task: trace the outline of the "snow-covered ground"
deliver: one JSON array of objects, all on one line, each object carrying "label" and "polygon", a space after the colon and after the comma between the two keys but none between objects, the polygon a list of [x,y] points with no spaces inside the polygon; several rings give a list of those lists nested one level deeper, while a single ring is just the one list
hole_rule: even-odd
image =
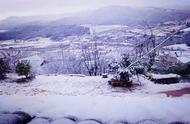
[{"label": "snow-covered ground", "polygon": [[171,90],[182,89],[180,88],[190,87],[190,83],[183,83],[167,85],[155,84],[144,77],[140,76],[138,81],[136,76],[132,78],[136,82],[140,81],[142,85],[130,91],[126,89],[118,88],[111,88],[107,83],[107,82],[111,76],[107,79],[104,79],[99,76],[94,77],[79,75],[39,75],[32,82],[23,84],[11,83],[10,80],[5,81],[1,81],[0,86],[0,98],[1,102],[0,107],[0,111],[16,111],[20,110],[39,117],[47,117],[52,119],[56,119],[67,116],[75,116],[80,119],[96,119],[106,123],[111,123],[120,120],[131,122],[136,122],[145,119],[153,119],[161,121],[161,123],[176,121],[190,122],[189,114],[190,110],[189,106],[190,102],[190,95],[186,95],[179,97],[168,97],[164,94],[160,94],[160,92]]},{"label": "snow-covered ground", "polygon": [[29,47],[38,48],[42,48],[47,47],[53,45],[64,44],[61,42],[54,42],[48,38],[39,38],[38,40],[34,39],[35,40],[17,41],[16,42],[12,40],[6,41],[0,43],[0,49],[4,48],[5,49],[14,48]]},{"label": "snow-covered ground", "polygon": [[108,80],[112,77],[105,79],[100,76],[94,76],[72,75],[38,75],[32,82],[28,83],[18,84],[20,83],[15,83],[9,80],[5,81],[1,81],[0,86],[0,95],[24,95],[28,96],[41,95],[67,95],[71,96],[90,95],[98,95],[111,96],[124,97],[129,94],[135,94],[152,95],[156,95],[160,92],[171,90],[175,90],[187,87],[190,87],[190,83],[182,83],[166,85],[160,84],[155,84],[147,79],[147,78],[143,76],[139,76],[139,81],[136,76],[133,77],[133,81],[143,85],[137,87],[132,91],[130,91],[124,88],[112,88],[112,87],[108,85]]},{"label": "snow-covered ground", "polygon": [[180,121],[185,122],[190,122],[189,114],[190,110],[189,105],[190,102],[189,97],[175,98],[167,98],[163,96],[155,96],[133,95],[127,95],[123,97],[99,96],[101,95],[94,96],[86,95],[84,96],[35,96],[31,97],[21,96],[0,96],[1,101],[0,108],[2,110],[8,110],[15,111],[20,110],[25,111],[31,114],[31,115],[35,115],[39,117],[45,117],[50,118],[54,120],[62,117],[69,116],[74,116],[80,119],[95,119],[100,120],[103,122],[108,123],[120,120],[131,122],[135,122],[146,119],[151,119],[165,121],[159,124],[164,124],[164,122]]},{"label": "snow-covered ground", "polygon": [[[128,26],[120,25],[82,25],[89,28],[93,31],[97,33],[100,33],[106,31],[120,29],[124,28],[128,28]],[[91,33],[93,33],[92,31]]]}]

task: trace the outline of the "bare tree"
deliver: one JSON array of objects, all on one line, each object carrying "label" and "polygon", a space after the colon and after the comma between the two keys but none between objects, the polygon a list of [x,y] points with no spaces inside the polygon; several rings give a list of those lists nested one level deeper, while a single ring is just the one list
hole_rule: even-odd
[{"label": "bare tree", "polygon": [[[147,57],[147,67],[148,71],[150,71],[153,64],[154,64],[157,53],[156,49],[154,49],[156,46],[156,37],[153,30],[154,30],[153,27],[150,26],[148,22],[144,21],[145,25],[144,34],[140,36],[137,36],[135,39],[136,43],[135,48],[136,59],[140,58],[147,53],[150,52]],[[155,50],[152,50],[153,49]]]},{"label": "bare tree", "polygon": [[153,32],[153,27],[151,27],[147,22],[146,25],[150,33],[150,35],[149,35],[147,40],[148,44],[147,43],[148,47],[147,45],[148,51],[147,52],[151,51],[150,50],[154,49],[152,52],[150,52],[150,54],[148,56],[149,60],[148,65],[148,71],[150,71],[155,61],[156,53],[157,53],[156,49],[153,48],[157,47],[156,46],[156,38]]},{"label": "bare tree", "polygon": [[84,72],[82,66],[82,60],[80,52],[80,50],[73,49],[72,47],[64,46],[65,45],[61,45],[57,48],[60,48],[56,51],[52,51],[46,52],[42,54],[41,55],[44,61],[41,64],[41,66],[45,72],[45,73],[52,74],[69,74],[73,73],[76,74],[80,74]]},{"label": "bare tree", "polygon": [[101,54],[97,47],[97,45],[95,41],[94,43],[90,44],[83,44],[81,50],[82,48],[82,58],[85,66],[90,76],[94,75],[95,77],[98,73],[99,68],[100,70],[100,58]]},{"label": "bare tree", "polygon": [[19,59],[23,58],[23,56],[22,51],[17,49],[11,48],[10,49],[1,51],[0,54],[1,57],[7,61],[10,67],[11,71],[13,71],[14,70]]}]

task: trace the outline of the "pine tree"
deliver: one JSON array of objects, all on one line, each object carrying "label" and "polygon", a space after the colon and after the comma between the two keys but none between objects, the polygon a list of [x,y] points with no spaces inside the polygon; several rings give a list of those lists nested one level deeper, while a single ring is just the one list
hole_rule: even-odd
[{"label": "pine tree", "polygon": [[16,73],[20,76],[24,75],[27,79],[28,78],[30,73],[31,67],[29,62],[27,61],[21,61],[23,62],[18,62],[16,66]]}]

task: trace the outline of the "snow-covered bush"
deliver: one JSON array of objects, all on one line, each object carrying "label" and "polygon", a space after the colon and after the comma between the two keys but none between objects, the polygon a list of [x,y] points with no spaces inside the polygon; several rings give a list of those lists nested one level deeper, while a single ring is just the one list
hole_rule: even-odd
[{"label": "snow-covered bush", "polygon": [[130,71],[123,71],[119,73],[120,77],[120,81],[125,82],[130,82],[130,78],[131,76]]},{"label": "snow-covered bush", "polygon": [[132,76],[130,70],[129,69],[125,69],[123,70],[121,69],[119,70],[117,75],[115,75],[115,77],[108,81],[109,85],[113,86],[114,87],[129,87],[133,85],[131,79]]},{"label": "snow-covered bush", "polygon": [[145,72],[145,68],[142,66],[135,66],[134,68],[135,74],[144,74]]},{"label": "snow-covered bush", "polygon": [[131,60],[130,59],[129,54],[123,54],[122,57],[122,59],[120,63],[121,68],[126,68],[131,64]]},{"label": "snow-covered bush", "polygon": [[115,74],[118,70],[120,66],[119,67],[119,63],[115,62],[112,62],[108,64],[108,66],[109,72]]},{"label": "snow-covered bush", "polygon": [[131,62],[129,54],[123,54],[122,57],[121,61],[117,63],[110,65],[112,64],[109,64],[109,68],[114,69],[116,69],[114,70],[118,72],[117,73],[114,78],[109,81],[109,84],[115,87],[116,86],[120,86],[124,87],[127,86],[131,86],[132,83],[131,80],[132,75],[131,70],[130,71],[127,67],[131,64]]},{"label": "snow-covered bush", "polygon": [[4,79],[5,77],[7,72],[9,72],[9,68],[10,69],[8,64],[5,60],[1,59],[0,60],[0,79]]},{"label": "snow-covered bush", "polygon": [[31,67],[29,61],[20,61],[22,62],[18,62],[16,66],[16,73],[20,76],[24,75],[26,78],[29,78],[29,76],[31,72]]}]

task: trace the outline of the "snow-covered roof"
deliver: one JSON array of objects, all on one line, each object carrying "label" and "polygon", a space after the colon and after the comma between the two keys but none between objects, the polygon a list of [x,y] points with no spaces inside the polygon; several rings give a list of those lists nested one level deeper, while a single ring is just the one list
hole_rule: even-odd
[{"label": "snow-covered roof", "polygon": [[0,34],[1,33],[7,32],[7,30],[0,30]]},{"label": "snow-covered roof", "polygon": [[190,57],[186,56],[180,56],[182,57],[177,57],[178,60],[183,63],[187,63],[190,62]]},{"label": "snow-covered roof", "polygon": [[165,46],[164,48],[168,49],[177,50],[190,50],[190,49],[189,45],[188,47],[187,44],[177,44],[173,45]]},{"label": "snow-covered roof", "polygon": [[190,27],[185,29],[184,29],[181,31],[188,32],[190,31]]},{"label": "snow-covered roof", "polygon": [[180,76],[176,74],[151,74],[151,78],[156,79],[162,79],[173,78],[177,78],[175,77],[179,78]]}]

